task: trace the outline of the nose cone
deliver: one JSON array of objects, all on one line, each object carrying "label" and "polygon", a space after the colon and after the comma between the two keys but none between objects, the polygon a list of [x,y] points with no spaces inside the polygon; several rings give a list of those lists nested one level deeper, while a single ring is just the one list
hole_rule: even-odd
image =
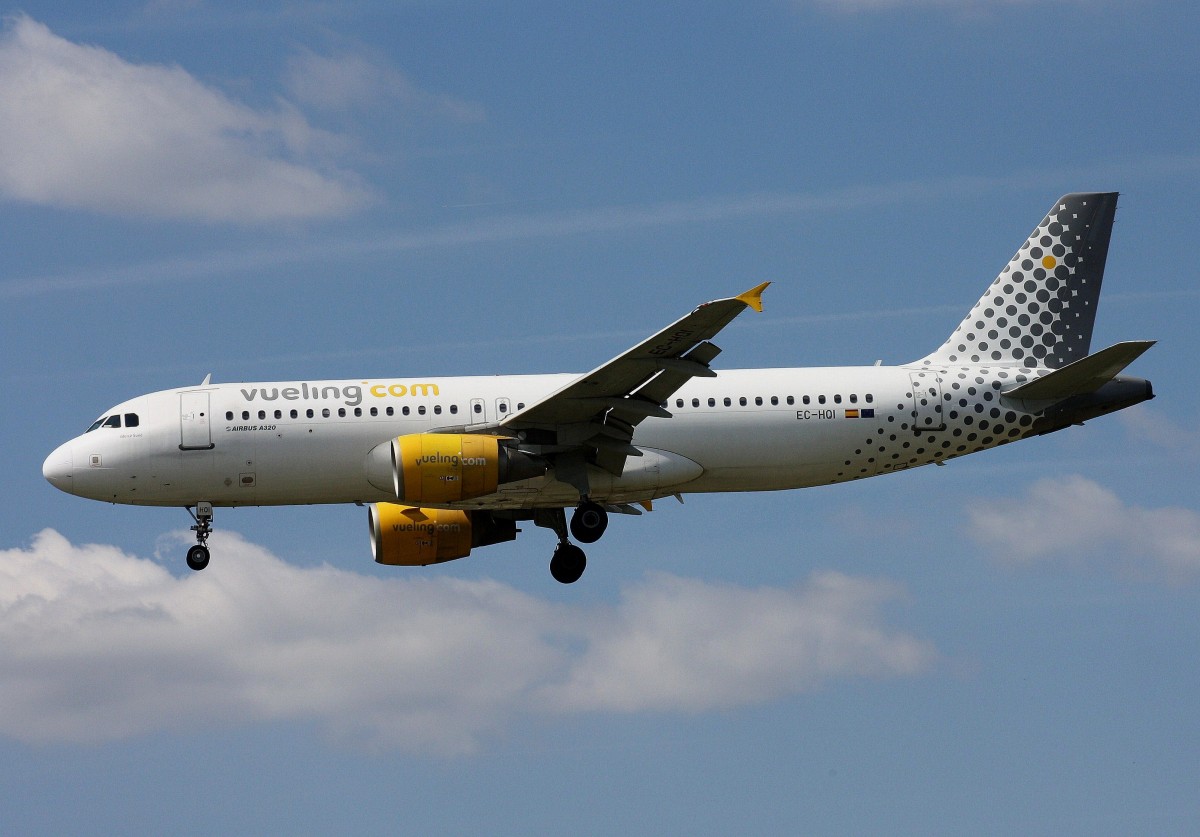
[{"label": "nose cone", "polygon": [[60,446],[46,459],[43,465],[43,475],[48,482],[57,488],[68,493],[73,493],[73,460],[69,443]]}]

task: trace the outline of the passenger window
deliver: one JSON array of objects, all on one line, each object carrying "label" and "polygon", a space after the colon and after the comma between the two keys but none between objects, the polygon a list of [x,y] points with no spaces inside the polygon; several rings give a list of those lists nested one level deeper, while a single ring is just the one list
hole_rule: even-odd
[{"label": "passenger window", "polygon": [[790,395],[786,397],[786,402],[788,406],[794,405],[795,401],[794,396]]},{"label": "passenger window", "polygon": [[265,420],[266,416],[266,412],[263,410],[258,411],[258,416],[259,420]]},{"label": "passenger window", "polygon": [[684,406],[684,400],[680,398],[676,400],[676,404],[677,408],[683,408]]},{"label": "passenger window", "polygon": [[393,416],[394,414],[394,408],[390,406],[389,405],[386,409],[386,415],[389,416]]},{"label": "passenger window", "polygon": [[835,394],[833,398],[834,402],[834,403],[838,404],[842,403],[842,396],[839,394]]},{"label": "passenger window", "polygon": [[330,409],[328,408],[323,408],[322,411],[322,417],[325,418],[329,418],[330,416]]},{"label": "passenger window", "polygon": [[716,406],[716,402],[715,398],[710,397],[708,400],[708,406],[710,407],[714,407]]},{"label": "passenger window", "polygon": [[763,405],[763,401],[762,397],[757,397],[756,396],[755,401],[756,406],[761,406]]},{"label": "passenger window", "polygon": [[866,393],[865,399],[866,403],[873,403],[873,395],[868,393],[867,395]]},{"label": "passenger window", "polygon": [[522,402],[518,402],[517,406],[517,410],[522,410],[525,408],[525,404]]},{"label": "passenger window", "polygon": [[104,422],[102,426],[106,428],[121,428],[121,419],[120,415],[114,415],[107,418]]},{"label": "passenger window", "polygon": [[456,415],[458,412],[458,408],[456,404],[452,404],[449,408],[449,412]]},{"label": "passenger window", "polygon": [[777,396],[772,396],[770,402],[772,406],[776,406],[779,404],[779,400]]},{"label": "passenger window", "polygon": [[740,397],[739,400],[739,405],[741,406],[745,406],[747,405],[747,401],[746,397]]},{"label": "passenger window", "polygon": [[314,418],[314,409],[310,408],[306,410],[306,417],[310,419]]},{"label": "passenger window", "polygon": [[474,404],[473,409],[474,413],[479,414],[482,412],[482,405],[478,404]]},{"label": "passenger window", "polygon": [[243,411],[241,415],[243,421],[248,421],[250,416],[249,411]]},{"label": "passenger window", "polygon": [[374,417],[378,416],[378,408],[376,407],[371,407],[370,410],[370,414],[373,418]]},{"label": "passenger window", "polygon": [[227,411],[226,416],[226,420],[231,422],[234,418],[234,413],[231,411]]},{"label": "passenger window", "polygon": [[427,414],[426,413],[426,406],[422,405],[418,407],[418,414],[423,415]]},{"label": "passenger window", "polygon": [[290,411],[290,418],[295,419],[299,418],[298,417],[298,412],[295,408]]},{"label": "passenger window", "polygon": [[434,410],[434,414],[439,415],[442,413],[442,409],[441,405],[435,405],[433,409]]},{"label": "passenger window", "polygon": [[508,409],[507,403],[501,402],[498,406],[498,411],[503,414],[503,413],[507,413]]},{"label": "passenger window", "polygon": [[857,394],[851,394],[849,397],[849,402],[852,403],[857,403],[858,399],[858,398]]},{"label": "passenger window", "polygon": [[693,398],[692,401],[692,406],[697,409],[700,405],[700,400],[697,398]]},{"label": "passenger window", "polygon": [[[402,408],[402,414],[406,416],[410,414],[410,409],[407,405]],[[390,411],[390,407],[389,410],[389,414],[391,414]]]},{"label": "passenger window", "polygon": [[724,406],[729,407],[732,403],[731,398],[727,397],[726,396],[723,400]]},{"label": "passenger window", "polygon": [[274,417],[277,421],[278,420],[282,418],[282,411],[278,410],[274,410]]},{"label": "passenger window", "polygon": [[361,417],[362,415],[362,409],[358,407],[354,408],[354,413],[355,417]]},{"label": "passenger window", "polygon": [[338,415],[341,419],[346,417],[346,412],[345,408],[339,408],[338,411]]},{"label": "passenger window", "polygon": [[826,402],[826,397],[825,395],[822,395],[818,396],[818,403],[821,404],[825,404]]}]

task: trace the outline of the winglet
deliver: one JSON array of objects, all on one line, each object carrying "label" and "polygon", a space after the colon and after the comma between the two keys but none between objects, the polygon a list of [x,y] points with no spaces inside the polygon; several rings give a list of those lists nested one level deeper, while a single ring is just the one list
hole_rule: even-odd
[{"label": "winglet", "polygon": [[768,281],[761,284],[736,297],[736,299],[742,302],[749,307],[753,308],[757,312],[762,312],[763,308],[761,297],[763,292],[772,282]]}]

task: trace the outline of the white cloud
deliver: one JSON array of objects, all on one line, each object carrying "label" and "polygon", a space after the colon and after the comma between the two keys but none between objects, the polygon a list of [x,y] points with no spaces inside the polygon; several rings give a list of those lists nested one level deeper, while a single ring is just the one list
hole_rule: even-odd
[{"label": "white cloud", "polygon": [[125,214],[222,221],[255,222],[340,215],[365,205],[370,196],[351,174],[322,170],[304,159],[316,149],[331,145],[331,138],[310,126],[295,109],[282,104],[276,111],[255,111],[202,84],[179,67],[132,64],[100,47],[78,45],[55,35],[44,25],[24,16],[10,20],[0,42],[0,196],[39,204]]},{"label": "white cloud", "polygon": [[751,589],[662,575],[627,590],[620,605],[592,630],[588,651],[575,662],[567,680],[544,690],[547,701],[565,711],[712,710],[762,702],[784,695],[807,691],[834,677],[911,675],[928,667],[933,655],[929,645],[906,635],[889,634],[879,623],[879,607],[900,593],[891,583],[826,572],[793,589],[765,588]]},{"label": "white cloud", "polygon": [[289,60],[285,80],[290,96],[298,102],[319,109],[333,111],[358,110],[382,110],[396,104],[409,111],[418,112],[460,122],[477,122],[485,118],[482,106],[443,94],[431,93],[420,88],[405,74],[389,64],[384,57],[367,55],[360,46],[355,53],[336,55],[320,55],[310,50],[301,50]]},{"label": "white cloud", "polygon": [[1164,574],[1173,581],[1193,581],[1200,570],[1200,513],[1184,508],[1143,508],[1125,504],[1114,492],[1079,475],[1057,479],[1044,479],[1032,485],[1024,498],[983,501],[968,509],[970,534],[1002,560],[1024,563],[1039,561],[1083,561],[1090,564],[1116,567],[1143,573]]},{"label": "white cloud", "polygon": [[451,754],[467,752],[519,715],[595,711],[693,711],[761,702],[811,689],[834,677],[912,675],[930,666],[935,654],[928,644],[882,624],[880,609],[899,594],[892,584],[827,573],[793,589],[749,589],[659,575],[630,587],[615,608],[568,607],[530,596],[499,582],[420,577],[382,579],[329,568],[297,569],[227,532],[213,537],[219,560],[207,571],[178,578],[159,565],[106,546],[76,546],[47,529],[26,549],[0,550],[0,734],[29,742],[109,740],[156,731],[277,721],[312,722],[330,736],[367,747]]}]

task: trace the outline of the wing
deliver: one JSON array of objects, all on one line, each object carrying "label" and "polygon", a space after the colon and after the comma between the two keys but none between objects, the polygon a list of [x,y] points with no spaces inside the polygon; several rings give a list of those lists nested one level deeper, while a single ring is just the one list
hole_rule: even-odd
[{"label": "wing", "polygon": [[709,341],[747,307],[762,311],[761,295],[770,282],[764,283],[738,296],[705,303],[636,346],[499,423],[501,432],[512,433],[554,457],[559,478],[587,492],[585,463],[592,463],[619,477],[627,457],[642,455],[631,443],[636,426],[648,417],[671,418],[663,404],[692,377],[716,377],[709,364],[722,351]]}]

